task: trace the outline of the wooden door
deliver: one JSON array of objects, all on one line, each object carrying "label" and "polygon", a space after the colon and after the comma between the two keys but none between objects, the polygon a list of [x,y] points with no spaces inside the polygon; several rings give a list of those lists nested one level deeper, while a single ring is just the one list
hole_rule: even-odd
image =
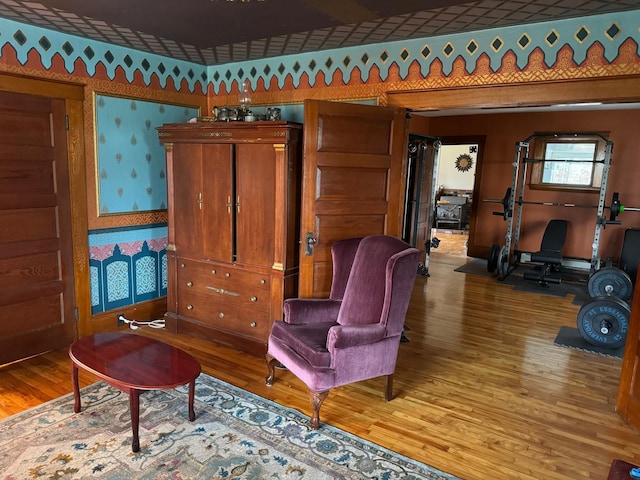
[{"label": "wooden door", "polygon": [[275,156],[273,144],[237,144],[236,149],[236,254],[235,260],[246,265],[253,265],[271,268],[274,262],[275,241],[274,236],[276,196]]},{"label": "wooden door", "polygon": [[70,204],[64,100],[5,92],[0,92],[0,364],[70,345],[75,336],[76,328]]},{"label": "wooden door", "polygon": [[434,213],[434,168],[435,160],[440,145],[440,141],[435,139],[428,139],[423,144],[423,150],[420,181],[420,196],[418,202],[418,214],[416,230],[416,246],[421,252],[420,258],[426,266],[425,257],[429,249],[426,244],[431,242],[431,230]]},{"label": "wooden door", "polygon": [[408,182],[411,182],[411,186],[407,188],[407,207],[405,207],[405,229],[404,240],[421,251],[420,261],[424,261],[427,251],[426,244],[430,243],[433,206],[434,162],[440,143],[438,138],[415,135],[411,135],[409,141],[408,161],[415,163],[408,171]]},{"label": "wooden door", "polygon": [[373,234],[388,234],[401,238],[405,187],[407,136],[405,109],[380,107],[332,102],[307,100],[305,104],[304,123],[304,150],[302,196],[300,275],[299,292],[300,297],[325,297],[329,295],[332,268],[330,254],[331,245],[337,239],[363,236]]},{"label": "wooden door", "polygon": [[618,392],[616,410],[624,420],[631,424],[640,431],[640,272],[636,280],[631,311],[631,317],[628,330]]}]

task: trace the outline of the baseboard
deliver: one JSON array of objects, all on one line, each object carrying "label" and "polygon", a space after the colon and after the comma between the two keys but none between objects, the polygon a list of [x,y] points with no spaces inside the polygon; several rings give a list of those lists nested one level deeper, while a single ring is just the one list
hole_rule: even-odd
[{"label": "baseboard", "polygon": [[159,298],[100,313],[92,316],[91,329],[91,333],[95,333],[128,329],[127,325],[118,326],[117,319],[119,315],[123,315],[127,318],[133,320],[146,321],[163,318],[167,310],[167,301],[166,297]]}]

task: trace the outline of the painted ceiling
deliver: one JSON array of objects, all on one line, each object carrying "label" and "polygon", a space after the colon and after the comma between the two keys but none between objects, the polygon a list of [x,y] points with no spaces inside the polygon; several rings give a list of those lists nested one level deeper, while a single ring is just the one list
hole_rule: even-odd
[{"label": "painted ceiling", "polygon": [[339,48],[466,32],[638,9],[638,0],[487,0],[471,2],[452,0],[152,0],[118,0],[98,1],[76,0],[0,0],[0,17],[77,36],[204,65],[215,65]]}]

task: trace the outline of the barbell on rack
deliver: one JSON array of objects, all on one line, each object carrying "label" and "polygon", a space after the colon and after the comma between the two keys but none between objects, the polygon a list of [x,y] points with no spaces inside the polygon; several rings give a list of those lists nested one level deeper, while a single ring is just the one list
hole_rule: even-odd
[{"label": "barbell on rack", "polygon": [[[621,223],[616,221],[617,216],[626,211],[632,211],[639,212],[640,208],[624,206],[620,201],[618,192],[613,193],[611,204],[607,206],[605,204],[604,209],[610,212],[608,220],[603,219],[602,224],[608,224]],[[502,216],[506,220],[513,213],[512,194],[512,188],[508,186],[505,195],[502,199],[483,199],[484,202],[501,204],[503,207],[503,212],[493,212],[494,215]],[[527,201],[518,198],[514,203],[520,205],[536,205],[580,208],[597,209],[598,205],[591,205],[555,202]]]}]

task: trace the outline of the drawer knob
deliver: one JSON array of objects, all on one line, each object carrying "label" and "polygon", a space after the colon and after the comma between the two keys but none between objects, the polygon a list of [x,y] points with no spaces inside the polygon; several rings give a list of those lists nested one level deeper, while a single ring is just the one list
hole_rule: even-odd
[{"label": "drawer knob", "polygon": [[228,271],[226,274],[225,272],[225,277],[228,277],[226,278],[230,277],[230,273]]},{"label": "drawer knob", "polygon": [[186,282],[186,284],[188,287],[192,287],[193,285],[194,284],[190,281]]},{"label": "drawer knob", "polygon": [[192,310],[194,308],[193,305],[189,304],[188,306],[187,304],[187,309],[190,310]]},{"label": "drawer knob", "polygon": [[216,273],[217,273],[215,269],[212,269],[211,272],[214,276]]},{"label": "drawer knob", "polygon": [[219,318],[224,318],[225,314],[222,312],[219,313]]},{"label": "drawer knob", "polygon": [[181,268],[185,268],[186,265],[183,263],[181,263],[180,266]]},{"label": "drawer knob", "polygon": [[254,328],[257,327],[257,323],[256,322],[252,322],[251,321],[250,326]]},{"label": "drawer knob", "polygon": [[251,299],[252,302],[257,302],[258,300],[259,299],[255,296],[252,296]]},{"label": "drawer knob", "polygon": [[266,284],[266,280],[262,279],[260,281],[261,286],[262,285]]}]

